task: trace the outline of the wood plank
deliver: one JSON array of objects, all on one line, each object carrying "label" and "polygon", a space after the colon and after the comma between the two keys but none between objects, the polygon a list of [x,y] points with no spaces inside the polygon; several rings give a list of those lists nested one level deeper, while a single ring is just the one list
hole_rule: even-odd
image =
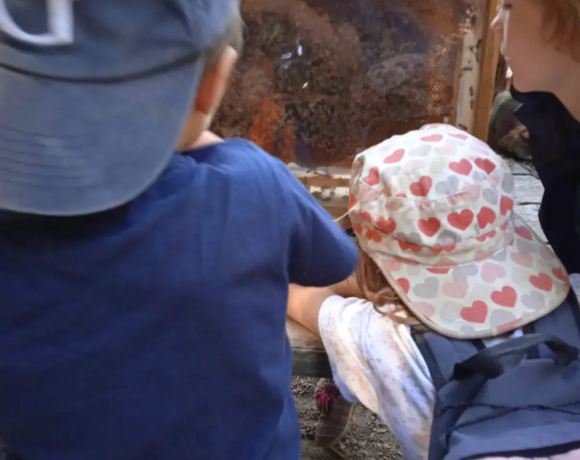
[{"label": "wood plank", "polygon": [[486,12],[482,19],[484,21],[483,46],[481,53],[481,59],[480,74],[476,104],[475,109],[473,134],[483,141],[487,141],[489,126],[489,122],[493,101],[495,89],[495,83],[499,53],[500,42],[490,28],[491,23],[496,13],[500,0],[488,0],[487,5]]},{"label": "wood plank", "polygon": [[287,318],[286,329],[292,348],[309,350],[314,351],[324,351],[324,347],[322,341],[312,333],[290,318]]},{"label": "wood plank", "polygon": [[512,160],[508,160],[507,162],[514,175],[528,175],[537,176],[534,168],[531,164],[523,163]]},{"label": "wood plank", "polygon": [[517,176],[514,176],[515,186],[515,200],[516,204],[540,204],[544,192],[544,188],[540,180],[530,175],[521,175]]},{"label": "wood plank", "polygon": [[288,318],[286,325],[287,332],[293,352],[293,375],[305,377],[332,378],[332,374],[329,362],[321,340],[300,325]]}]

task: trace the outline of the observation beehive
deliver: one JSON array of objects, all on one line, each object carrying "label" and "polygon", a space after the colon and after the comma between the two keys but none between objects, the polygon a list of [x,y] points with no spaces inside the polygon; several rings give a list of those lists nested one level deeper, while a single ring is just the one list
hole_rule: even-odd
[{"label": "observation beehive", "polygon": [[213,129],[223,136],[248,138],[287,163],[294,163],[308,170],[327,166],[350,167],[354,154],[393,135],[434,122],[448,122],[473,132],[481,69],[480,62],[485,39],[490,6],[486,0],[244,0],[242,14],[246,24],[245,47]]}]

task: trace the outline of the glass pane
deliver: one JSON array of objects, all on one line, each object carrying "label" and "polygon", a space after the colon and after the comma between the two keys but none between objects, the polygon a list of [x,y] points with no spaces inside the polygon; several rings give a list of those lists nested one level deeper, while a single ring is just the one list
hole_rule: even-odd
[{"label": "glass pane", "polygon": [[287,163],[295,163],[307,169],[328,166],[349,167],[358,152],[389,137],[432,122],[455,122],[457,113],[457,91],[462,64],[463,37],[471,29],[475,11],[474,0],[244,0],[243,16],[247,26],[244,51],[213,129],[222,136],[248,138]]}]

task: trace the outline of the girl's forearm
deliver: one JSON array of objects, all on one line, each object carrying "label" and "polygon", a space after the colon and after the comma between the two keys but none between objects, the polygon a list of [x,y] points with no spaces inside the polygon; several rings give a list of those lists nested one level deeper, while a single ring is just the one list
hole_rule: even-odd
[{"label": "girl's forearm", "polygon": [[318,322],[319,313],[323,303],[327,298],[336,294],[328,288],[321,288],[305,287],[294,285],[290,285],[289,289],[288,308],[288,316],[317,336],[320,337]]}]

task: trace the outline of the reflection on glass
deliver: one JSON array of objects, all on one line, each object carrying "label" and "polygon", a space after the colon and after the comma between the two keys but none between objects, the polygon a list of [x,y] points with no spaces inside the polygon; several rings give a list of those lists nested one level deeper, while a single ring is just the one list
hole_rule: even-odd
[{"label": "reflection on glass", "polygon": [[307,169],[328,166],[349,167],[353,157],[363,149],[395,134],[404,132],[430,122],[454,122],[457,114],[457,84],[462,64],[463,36],[471,27],[475,8],[469,0],[244,0],[243,15],[247,26],[244,51],[213,129],[223,136],[248,138],[287,163],[295,163]]}]

